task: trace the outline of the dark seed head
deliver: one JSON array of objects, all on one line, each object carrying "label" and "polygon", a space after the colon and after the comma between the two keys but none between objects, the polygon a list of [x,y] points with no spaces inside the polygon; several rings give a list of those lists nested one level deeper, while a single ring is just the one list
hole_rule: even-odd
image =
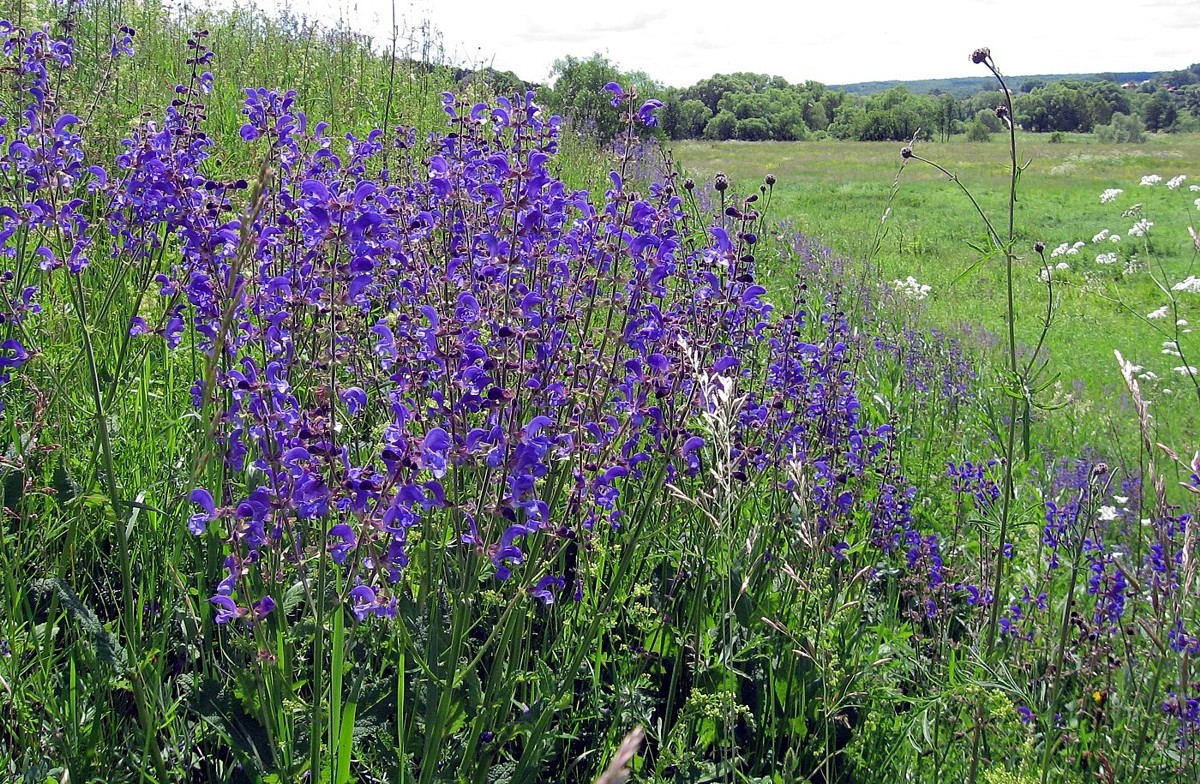
[{"label": "dark seed head", "polygon": [[973,51],[971,58],[972,63],[977,64],[984,63],[990,56],[990,49],[986,47],[982,47]]}]

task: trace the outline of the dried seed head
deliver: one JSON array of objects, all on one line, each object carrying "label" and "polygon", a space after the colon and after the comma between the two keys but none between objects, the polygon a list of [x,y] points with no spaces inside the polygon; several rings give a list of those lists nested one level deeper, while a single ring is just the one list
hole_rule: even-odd
[{"label": "dried seed head", "polygon": [[986,47],[982,47],[973,51],[971,58],[972,63],[977,64],[984,63],[990,56],[990,49]]}]

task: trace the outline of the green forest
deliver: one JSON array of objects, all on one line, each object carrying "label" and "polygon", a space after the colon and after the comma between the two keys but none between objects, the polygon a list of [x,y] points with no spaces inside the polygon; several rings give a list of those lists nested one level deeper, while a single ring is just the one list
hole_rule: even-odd
[{"label": "green forest", "polygon": [[[664,87],[642,72],[626,73],[601,53],[587,58],[567,57],[555,62],[552,86],[542,88],[539,96],[547,105],[575,122],[576,131],[607,140],[616,134],[618,119],[609,110],[601,89],[605,83],[616,81],[633,86],[642,97],[662,100],[658,132],[672,140],[693,139],[759,141],[792,141],[829,138],[852,141],[906,141],[915,137],[944,140],[959,133],[982,142],[1005,128],[996,111],[1004,96],[998,89],[979,90],[967,96],[934,86],[929,92],[913,92],[903,82],[868,95],[830,87],[812,80],[794,84],[781,77],[754,73],[718,74],[685,88]],[[1014,77],[1008,86],[1015,94],[1013,109],[1017,126],[1032,132],[1095,132],[1111,141],[1136,141],[1143,132],[1186,132],[1200,130],[1200,66],[1200,62],[1182,70],[1161,73],[1144,80],[1118,82],[1119,74],[1101,74],[1089,77]]]}]

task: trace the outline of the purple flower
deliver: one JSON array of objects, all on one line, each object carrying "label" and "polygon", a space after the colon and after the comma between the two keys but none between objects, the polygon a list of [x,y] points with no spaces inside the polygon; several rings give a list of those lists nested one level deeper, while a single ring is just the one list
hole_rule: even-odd
[{"label": "purple flower", "polygon": [[189,497],[192,502],[201,506],[204,511],[190,516],[188,526],[190,532],[194,535],[199,536],[206,532],[208,524],[218,518],[214,498],[206,488],[196,488],[191,493]]},{"label": "purple flower", "polygon": [[646,127],[657,127],[658,121],[655,112],[664,105],[661,100],[654,99],[649,99],[642,105],[638,111],[638,118]]},{"label": "purple flower", "polygon": [[421,460],[421,466],[431,471],[436,479],[445,476],[449,464],[447,454],[452,446],[452,442],[447,432],[438,426],[430,430],[422,441],[420,448]]},{"label": "purple flower", "polygon": [[603,89],[613,94],[610,102],[613,107],[618,107],[622,101],[626,99],[627,96],[620,84],[616,82],[610,82],[605,85]]}]

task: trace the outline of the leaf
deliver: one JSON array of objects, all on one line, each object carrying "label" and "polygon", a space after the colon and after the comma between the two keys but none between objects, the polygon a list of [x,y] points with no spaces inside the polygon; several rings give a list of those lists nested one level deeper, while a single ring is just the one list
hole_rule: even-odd
[{"label": "leaf", "polygon": [[251,771],[265,772],[269,767],[264,760],[270,758],[270,741],[264,728],[244,710],[239,700],[213,680],[206,680],[196,695],[192,705],[198,717],[222,736],[239,762]]},{"label": "leaf", "polygon": [[291,615],[300,605],[304,601],[306,597],[305,587],[303,582],[296,582],[287,589],[283,598],[283,610],[285,616]]},{"label": "leaf", "polygon": [[78,623],[100,663],[112,669],[114,677],[125,673],[127,665],[127,653],[116,637],[104,627],[94,612],[83,603],[71,587],[61,577],[35,579],[31,587],[34,593],[47,594],[56,593],[62,606],[72,620]]},{"label": "leaf", "polygon": [[81,494],[82,488],[68,472],[65,466],[65,460],[60,459],[55,462],[51,485],[55,492],[57,501],[60,505],[68,504]]}]

